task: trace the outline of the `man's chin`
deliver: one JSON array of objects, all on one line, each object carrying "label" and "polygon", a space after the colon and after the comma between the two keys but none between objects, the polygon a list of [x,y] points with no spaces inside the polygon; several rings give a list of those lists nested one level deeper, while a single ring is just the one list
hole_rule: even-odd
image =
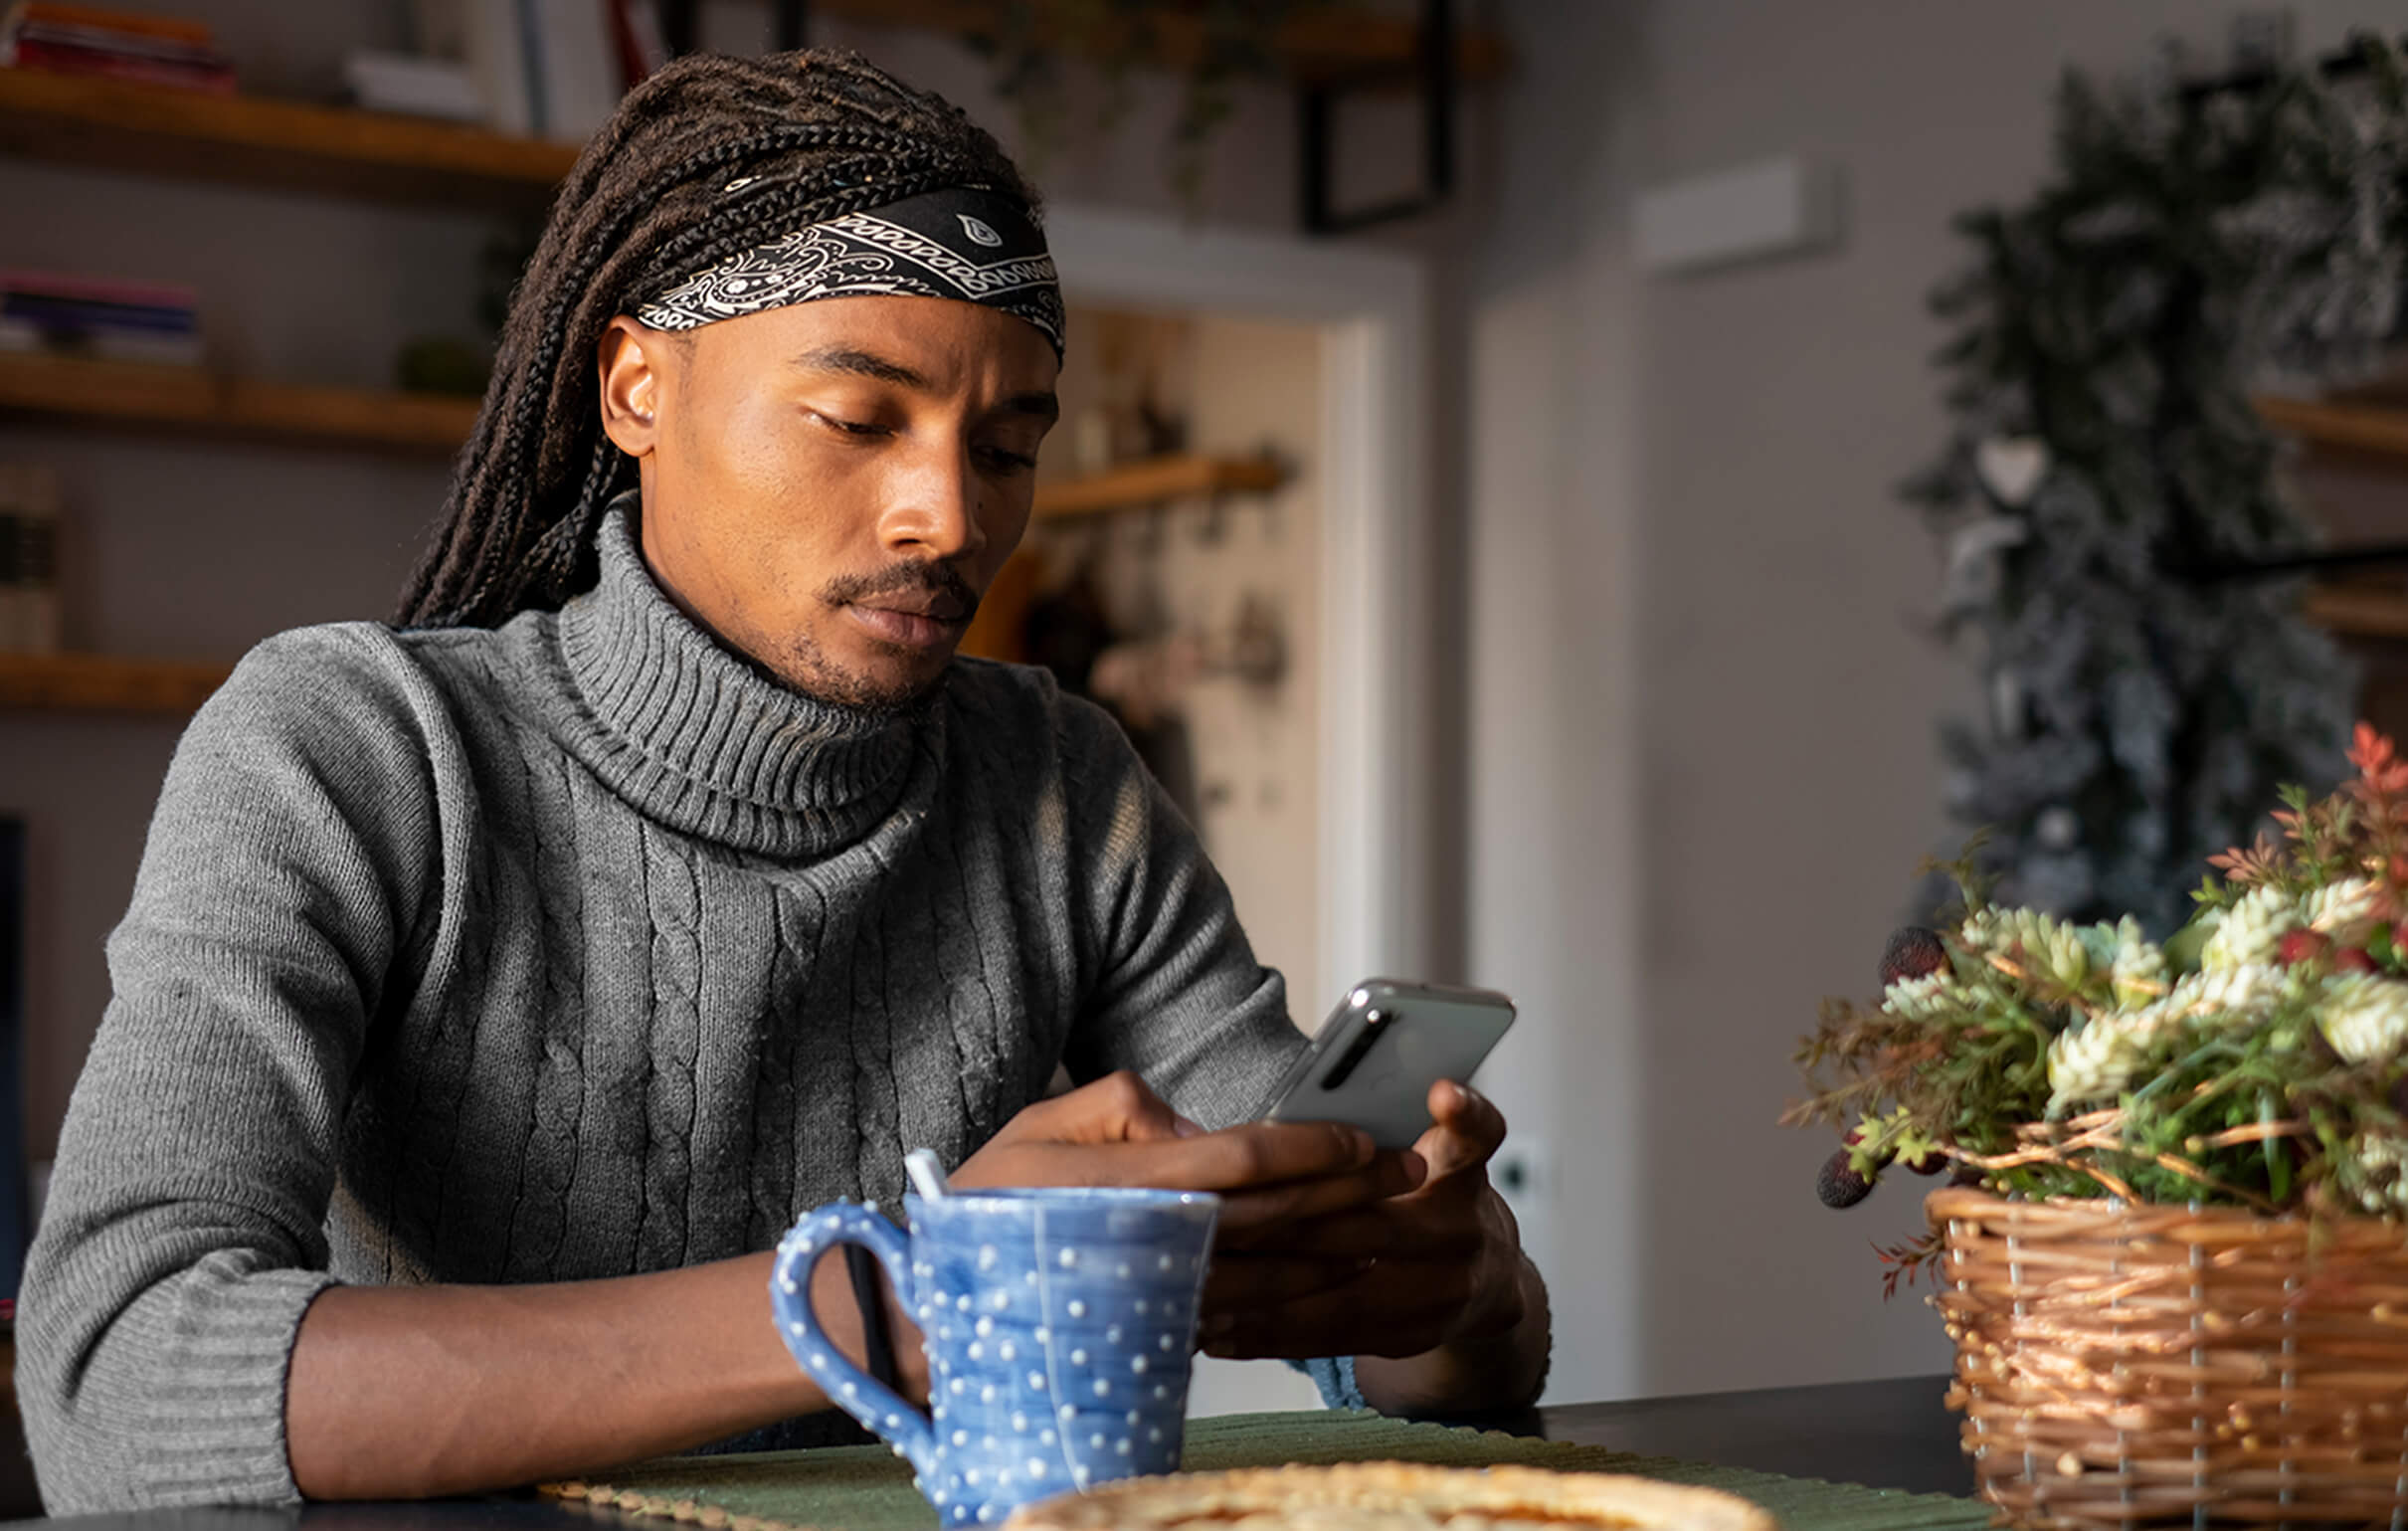
[{"label": "man's chin", "polygon": [[868,714],[889,715],[912,710],[927,702],[941,687],[952,656],[949,651],[942,659],[905,666],[884,665],[841,667],[822,663],[779,666],[778,677],[785,686],[817,701]]}]

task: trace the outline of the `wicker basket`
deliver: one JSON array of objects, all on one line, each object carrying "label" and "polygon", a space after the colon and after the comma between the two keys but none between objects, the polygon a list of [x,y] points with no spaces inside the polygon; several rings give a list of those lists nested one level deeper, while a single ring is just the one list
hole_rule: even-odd
[{"label": "wicker basket", "polygon": [[1949,1403],[1963,1412],[1962,1439],[1982,1494],[2022,1527],[2083,1528],[2192,1522],[2408,1524],[2408,1229],[2356,1218],[2318,1225],[2234,1211],[2077,1201],[2018,1203],[1968,1189],[1933,1193],[1926,1208],[1946,1241],[1940,1306],[1959,1355]]}]

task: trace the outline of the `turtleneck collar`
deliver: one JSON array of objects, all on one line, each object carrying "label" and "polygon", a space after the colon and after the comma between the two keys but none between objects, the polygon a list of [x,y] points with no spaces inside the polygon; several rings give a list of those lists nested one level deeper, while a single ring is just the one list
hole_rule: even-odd
[{"label": "turtleneck collar", "polygon": [[673,606],[643,563],[636,528],[637,505],[632,493],[612,503],[599,529],[600,582],[562,608],[557,620],[558,650],[577,703],[569,743],[608,785],[648,816],[678,830],[755,852],[780,856],[820,855],[853,844],[901,802],[922,738],[941,726],[941,710],[930,706],[875,714],[801,694],[774,681],[728,651]]}]

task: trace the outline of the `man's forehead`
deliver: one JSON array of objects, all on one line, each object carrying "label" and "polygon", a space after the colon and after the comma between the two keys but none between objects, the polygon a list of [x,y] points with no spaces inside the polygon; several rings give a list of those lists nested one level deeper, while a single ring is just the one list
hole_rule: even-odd
[{"label": "man's forehead", "polygon": [[1050,386],[1058,364],[1042,331],[1005,312],[958,300],[912,295],[866,295],[833,298],[762,311],[677,332],[686,343],[710,348],[718,359],[750,368],[848,373],[913,388],[938,389],[975,377],[1002,376],[1016,386]]}]

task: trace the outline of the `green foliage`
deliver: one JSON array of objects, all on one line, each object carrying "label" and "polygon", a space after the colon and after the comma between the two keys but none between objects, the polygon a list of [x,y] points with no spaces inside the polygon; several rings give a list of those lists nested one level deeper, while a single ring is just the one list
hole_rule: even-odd
[{"label": "green foliage", "polygon": [[[1831,999],[1796,1053],[1809,1093],[1783,1117],[1790,1125],[1823,1122],[1847,1132],[1853,1168],[1866,1176],[1937,1153],[1999,1194],[2032,1198],[2120,1196],[2129,1200],[2408,1217],[2408,768],[2389,743],[2361,723],[2349,757],[2358,774],[2327,800],[2286,791],[2280,838],[2219,855],[2196,920],[2163,946],[2148,940],[2135,919],[2076,924],[2037,910],[1988,902],[1971,857],[1957,866],[1967,912],[1939,939],[1945,957],[1936,971],[1892,983],[1876,1006]],[[1905,1247],[1884,1253],[1894,1280],[1921,1256]]]}]

